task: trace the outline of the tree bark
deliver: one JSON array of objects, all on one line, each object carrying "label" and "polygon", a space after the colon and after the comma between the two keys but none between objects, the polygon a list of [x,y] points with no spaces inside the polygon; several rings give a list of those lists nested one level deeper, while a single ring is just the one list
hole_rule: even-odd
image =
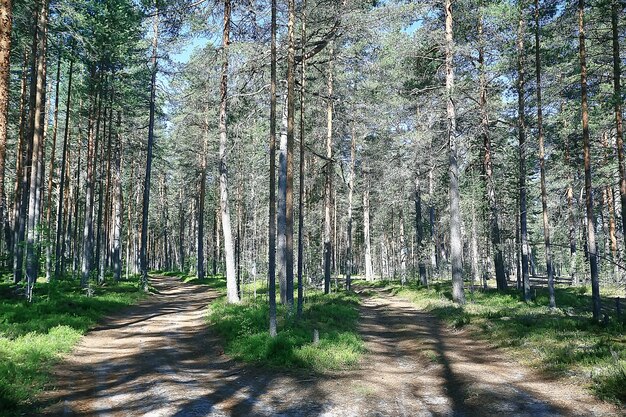
[{"label": "tree bark", "polygon": [[[60,76],[62,57],[60,51],[57,66],[55,94],[53,133],[49,169],[47,193],[46,222],[48,240],[51,241],[51,236],[52,226],[51,222],[52,218],[52,197],[54,185],[53,177],[54,177],[55,158],[58,127],[59,95]],[[47,242],[46,249],[46,277],[49,282],[51,278],[52,262],[52,245]],[[60,193],[59,195],[59,201],[61,200]]]},{"label": "tree bark", "polygon": [[220,207],[222,223],[222,228],[224,240],[224,250],[226,266],[227,296],[228,303],[237,303],[240,301],[237,293],[235,263],[229,204],[228,193],[227,144],[228,146],[227,128],[228,78],[228,65],[230,37],[231,13],[231,0],[224,0],[224,7],[223,37],[222,60],[222,69],[220,87],[219,134],[220,132],[219,157],[220,201]]},{"label": "tree bark", "polygon": [[578,0],[578,7],[579,50],[579,56],[581,72],[581,101],[583,140],[585,191],[587,239],[590,266],[592,290],[593,315],[594,320],[599,320],[601,313],[601,303],[599,290],[599,286],[597,256],[597,250],[595,238],[595,222],[593,209],[591,159],[590,137],[589,126],[589,116],[587,94],[587,72],[585,38],[584,13],[585,4],[584,0]]},{"label": "tree bark", "polygon": [[524,88],[525,90],[525,52],[524,47],[525,23],[523,5],[523,0],[519,0],[518,4],[519,10],[519,15],[517,39],[517,68],[518,76],[517,83],[518,105],[518,120],[517,120],[519,148],[519,186],[520,222],[521,262],[522,282],[524,294],[524,299],[527,303],[531,299],[528,262],[529,255],[528,250],[527,213],[526,170],[526,129]]},{"label": "tree bark", "polygon": [[493,259],[496,276],[496,281],[498,290],[506,290],[507,286],[507,282],[505,274],[501,235],[499,224],[498,208],[496,197],[496,188],[494,182],[491,143],[491,137],[489,123],[489,116],[487,108],[487,81],[484,54],[484,45],[482,5],[478,27],[479,43],[479,55],[478,59],[479,67],[479,101],[481,117],[481,134],[483,138],[484,155],[483,168],[485,175],[485,187],[487,194],[487,200],[489,208],[489,227],[491,242],[493,249]]},{"label": "tree bark", "polygon": [[26,140],[26,126],[27,122],[26,111],[27,77],[29,61],[29,56],[27,51],[25,51],[23,64],[21,84],[20,109],[19,142],[16,158],[16,175],[14,192],[13,229],[13,237],[12,241],[13,255],[13,282],[16,284],[23,279],[23,247],[22,243],[25,229],[25,216],[23,215],[27,201],[27,194],[25,190],[28,183],[28,168],[30,165],[30,140]]},{"label": "tree bark", "polygon": [[364,225],[365,265],[366,281],[371,281],[374,279],[373,274],[371,239],[370,208],[369,181],[365,167],[364,172],[365,179],[364,179],[363,202],[363,219]]},{"label": "tree bark", "polygon": [[300,100],[300,132],[299,177],[299,199],[298,222],[298,253],[297,276],[298,297],[297,302],[297,316],[302,317],[304,296],[303,289],[304,246],[304,214],[305,206],[304,202],[305,198],[305,155],[304,151],[305,143],[305,96],[306,72],[306,0],[303,0],[301,8],[301,28],[302,46],[301,77]]},{"label": "tree bark", "polygon": [[332,187],[334,170],[334,166],[332,161],[333,155],[332,145],[333,137],[333,104],[334,70],[333,66],[334,54],[333,45],[331,42],[330,52],[330,56],[328,64],[327,87],[327,124],[326,147],[326,168],[325,181],[324,204],[324,294],[330,294],[332,250]]},{"label": "tree bark", "polygon": [[276,67],[277,53],[276,46],[277,0],[271,0],[271,62],[270,66],[271,78],[270,92],[269,139],[269,210],[268,233],[268,278],[269,312],[269,332],[271,337],[275,337],[277,333],[276,302],[276,278],[275,274],[276,264],[276,161],[276,85],[277,71]]},{"label": "tree bark", "polygon": [[296,21],[295,6],[295,0],[288,0],[288,43],[287,66],[287,176],[286,205],[286,278],[287,302],[292,309],[294,302],[294,253],[293,249],[294,223],[294,197],[293,193],[294,173],[293,153],[294,143],[295,113],[295,25]]},{"label": "tree bark", "polygon": [[28,214],[28,233],[26,253],[27,299],[32,301],[32,290],[37,279],[39,263],[38,251],[35,246],[39,239],[39,219],[41,199],[40,184],[41,175],[39,171],[43,166],[41,159],[43,155],[46,93],[46,57],[48,13],[48,0],[42,0],[37,4],[38,14],[36,34],[36,56],[35,97],[32,118],[32,154]]},{"label": "tree bark", "polygon": [[[356,129],[354,119],[351,124],[351,135],[350,158],[350,167],[348,189],[348,208],[347,231],[347,243],[346,252],[347,256],[346,263],[346,290],[351,291],[351,277],[353,265],[353,231],[352,233],[353,225],[353,197],[355,185],[355,178],[356,172],[355,173],[356,160]],[[357,115],[354,113],[353,117]]]},{"label": "tree bark", "polygon": [[416,243],[418,268],[421,285],[428,286],[428,279],[426,273],[426,266],[424,260],[424,223],[422,217],[422,208],[421,185],[419,177],[416,176],[415,181],[415,193],[414,197],[415,211]]},{"label": "tree bark", "polygon": [[68,85],[66,105],[66,112],[64,136],[62,148],[61,161],[61,170],[59,184],[59,197],[57,207],[57,217],[55,241],[55,279],[59,279],[64,272],[61,268],[61,259],[64,255],[63,247],[64,243],[63,236],[63,200],[67,171],[66,165],[68,148],[69,134],[69,128],[71,105],[71,99],[73,75],[74,59],[71,58],[68,77]]},{"label": "tree bark", "polygon": [[158,50],[159,20],[158,5],[157,11],[154,15],[153,20],[153,31],[151,67],[151,86],[150,95],[148,136],[146,166],[144,182],[142,213],[140,253],[140,266],[141,280],[144,291],[148,291],[148,267],[147,252],[148,216],[150,193],[150,187],[152,164],[152,158],[154,139],[154,133],[156,97],[156,79],[158,68],[158,61],[157,54]]},{"label": "tree bark", "polygon": [[453,300],[460,305],[465,303],[463,283],[462,247],[460,203],[459,184],[458,149],[455,105],[454,100],[454,50],[453,27],[452,0],[445,0],[445,45],[446,90],[447,110],[447,138],[449,149],[450,203],[450,254],[452,270]]},{"label": "tree bark", "polygon": [[117,122],[116,139],[114,149],[114,158],[115,162],[114,167],[114,208],[112,261],[113,265],[114,277],[116,281],[120,281],[122,270],[121,248],[123,209],[122,179],[121,174],[122,141],[121,130],[121,110],[117,111]]},{"label": "tree bark", "polygon": [[540,33],[540,17],[539,0],[535,0],[535,54],[537,109],[537,120],[539,151],[540,179],[541,189],[542,213],[544,236],[545,256],[548,279],[549,301],[550,308],[556,308],[554,285],[554,276],[551,245],[550,238],[550,227],[547,203],[546,177],[545,162],[545,153],[543,123],[541,79],[541,56]]},{"label": "tree bark", "polygon": [[0,241],[4,237],[6,209],[5,204],[5,188],[4,184],[5,180],[6,148],[7,141],[8,121],[9,86],[10,80],[10,60],[11,42],[12,20],[12,0],[0,0]]}]

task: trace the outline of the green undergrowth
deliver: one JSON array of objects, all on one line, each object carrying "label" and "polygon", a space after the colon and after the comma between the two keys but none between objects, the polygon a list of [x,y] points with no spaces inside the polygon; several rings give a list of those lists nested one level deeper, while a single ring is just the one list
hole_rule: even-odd
[{"label": "green undergrowth", "polygon": [[24,300],[19,288],[9,282],[0,282],[0,415],[18,415],[20,409],[28,407],[38,393],[42,391],[48,381],[51,368],[63,353],[70,351],[83,334],[92,327],[105,315],[117,311],[122,307],[134,304],[145,296],[138,280],[119,282],[110,281],[98,286],[94,285],[89,292],[81,288],[78,281],[61,280],[48,283],[38,282],[34,290],[34,300],[31,304]]},{"label": "green undergrowth", "polygon": [[[318,292],[308,291],[302,316],[299,320],[293,312],[288,312],[285,306],[278,305],[278,335],[272,339],[269,334],[269,311],[266,296],[246,297],[240,304],[229,304],[222,298],[212,303],[209,310],[208,321],[223,339],[225,353],[237,360],[271,368],[307,370],[320,373],[350,368],[356,366],[365,348],[357,330],[359,298],[354,294],[346,293],[338,293],[327,295]],[[313,330],[319,331],[319,343],[313,344]],[[216,288],[226,287],[224,283]]]},{"label": "green undergrowth", "polygon": [[601,399],[626,404],[626,319],[612,316],[607,323],[594,322],[590,313],[591,299],[586,288],[556,288],[556,301],[558,308],[553,310],[548,308],[548,295],[546,289],[537,289],[536,299],[529,303],[523,302],[518,291],[513,289],[503,293],[494,290],[466,292],[467,304],[461,308],[451,302],[451,284],[437,282],[426,288],[414,282],[402,286],[398,283],[386,282],[367,283],[361,282],[361,286],[370,286],[410,300],[419,308],[430,311],[447,324],[454,327],[466,327],[476,335],[499,347],[507,349],[512,356],[531,366],[538,368],[549,376],[565,376],[577,378],[589,387]]}]

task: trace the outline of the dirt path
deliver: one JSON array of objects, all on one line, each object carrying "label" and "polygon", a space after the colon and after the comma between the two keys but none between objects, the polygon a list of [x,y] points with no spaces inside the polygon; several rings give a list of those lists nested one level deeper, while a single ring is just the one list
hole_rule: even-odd
[{"label": "dirt path", "polygon": [[468,339],[463,334],[441,329],[432,317],[415,309],[410,303],[390,297],[380,290],[375,297],[364,298],[360,328],[369,351],[360,369],[321,376],[281,373],[240,366],[223,355],[218,341],[204,325],[205,307],[217,295],[206,288],[181,284],[174,278],[159,277],[152,281],[160,294],[108,321],[106,325],[89,333],[56,372],[57,388],[44,397],[47,415],[124,416],[447,416],[618,416],[623,412],[609,405],[597,402],[579,388],[552,381],[545,381],[507,360],[485,345]]}]

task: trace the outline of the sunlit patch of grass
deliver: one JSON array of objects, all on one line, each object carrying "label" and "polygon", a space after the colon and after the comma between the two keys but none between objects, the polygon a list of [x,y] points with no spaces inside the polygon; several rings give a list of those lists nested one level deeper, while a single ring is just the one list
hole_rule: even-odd
[{"label": "sunlit patch of grass", "polygon": [[20,289],[8,282],[0,283],[0,415],[20,414],[20,409],[26,409],[48,381],[51,368],[56,362],[61,354],[69,351],[86,331],[95,325],[100,318],[121,308],[135,303],[147,295],[142,290],[139,281],[107,282],[102,286],[93,286],[91,296],[75,281],[62,280],[49,283],[38,282],[35,288],[33,303],[28,303],[18,294]]},{"label": "sunlit patch of grass", "polygon": [[[232,305],[222,300],[212,303],[208,320],[224,340],[225,352],[237,360],[273,367],[306,369],[321,372],[348,368],[356,366],[364,350],[363,343],[357,331],[358,309],[358,297],[352,294],[338,293],[327,295],[309,292],[301,318],[297,319],[293,313],[288,313],[282,305],[278,307],[279,324],[276,338],[269,337],[269,317],[267,301],[261,298],[246,300],[240,304]],[[313,330],[319,331],[319,343],[313,344]]]},{"label": "sunlit patch of grass", "polygon": [[[558,309],[552,310],[548,308],[548,295],[546,289],[538,289],[536,299],[529,303],[523,302],[518,291],[513,289],[502,293],[494,290],[467,292],[467,303],[463,308],[452,303],[449,282],[434,282],[427,289],[414,281],[404,285],[388,282],[383,288],[390,293],[411,300],[417,307],[431,312],[447,324],[456,327],[466,326],[481,338],[496,346],[510,350],[511,355],[553,376],[567,375],[576,377],[591,388],[599,398],[625,404],[626,400],[626,325],[624,318],[613,317],[608,324],[594,322],[591,317],[589,291],[579,288],[556,288],[556,298]],[[376,282],[375,287],[381,288],[381,284]],[[363,287],[370,284],[362,282]]]}]

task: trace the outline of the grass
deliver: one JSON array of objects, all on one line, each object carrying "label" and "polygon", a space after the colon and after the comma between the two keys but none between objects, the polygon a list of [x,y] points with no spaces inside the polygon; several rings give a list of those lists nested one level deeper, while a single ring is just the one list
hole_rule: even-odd
[{"label": "grass", "polygon": [[18,414],[20,409],[26,409],[37,395],[43,390],[49,379],[51,369],[63,353],[69,352],[79,339],[105,315],[117,311],[122,307],[133,304],[145,296],[138,280],[118,283],[108,281],[102,286],[93,287],[93,295],[88,297],[77,281],[60,280],[49,283],[40,282],[36,284],[33,303],[28,303],[20,296],[16,296],[16,287],[8,282],[0,282],[0,414]]},{"label": "grass", "polygon": [[[327,295],[314,291],[308,291],[301,318],[299,319],[282,305],[278,305],[278,335],[273,339],[269,334],[269,312],[267,298],[263,296],[246,298],[240,304],[230,305],[222,298],[212,303],[209,310],[208,320],[223,340],[225,353],[237,360],[271,368],[307,370],[320,373],[350,368],[356,366],[364,350],[364,345],[357,330],[359,298],[353,293],[336,293]],[[185,276],[184,281],[206,284],[221,291],[225,289],[224,277],[208,278],[201,282]],[[319,331],[319,343],[313,344],[313,330]],[[252,288],[244,287],[243,294],[252,294]],[[259,294],[264,294],[265,288],[257,288]]]},{"label": "grass", "polygon": [[364,283],[360,284],[387,288],[394,294],[410,300],[420,308],[431,312],[453,328],[466,327],[479,337],[485,339],[492,344],[507,349],[511,356],[552,376],[568,376],[577,378],[592,389],[598,398],[626,405],[626,319],[613,317],[608,323],[597,323],[592,320],[590,309],[591,301],[586,288],[556,288],[557,310],[549,310],[547,290],[538,289],[536,300],[527,304],[521,301],[519,293],[515,289],[503,293],[492,290],[482,292],[466,293],[468,302],[463,308],[451,303],[451,288],[449,283],[436,282],[427,289],[412,281],[403,287],[396,283],[388,282]]}]

